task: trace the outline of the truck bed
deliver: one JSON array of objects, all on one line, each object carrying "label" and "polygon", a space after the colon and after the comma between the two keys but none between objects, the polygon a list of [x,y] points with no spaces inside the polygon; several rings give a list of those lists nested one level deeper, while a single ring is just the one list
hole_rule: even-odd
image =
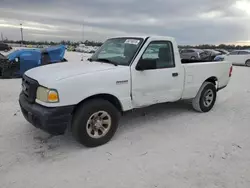
[{"label": "truck bed", "polygon": [[220,61],[216,62],[199,62],[187,64],[182,64],[184,68],[185,75],[184,88],[183,92],[182,99],[187,99],[195,97],[197,93],[203,82],[207,80],[208,78],[212,78],[216,80],[217,82],[217,88],[221,88],[226,86],[228,84],[230,77],[229,78],[229,73],[231,65],[231,63],[226,61]]}]

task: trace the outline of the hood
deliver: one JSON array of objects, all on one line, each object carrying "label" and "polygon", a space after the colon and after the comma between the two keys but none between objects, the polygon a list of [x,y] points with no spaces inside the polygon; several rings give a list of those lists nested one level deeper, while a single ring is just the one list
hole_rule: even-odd
[{"label": "hood", "polygon": [[115,66],[111,64],[96,62],[83,61],[81,62],[68,62],[53,64],[43,66],[31,69],[24,73],[26,75],[36,80],[40,83],[45,83],[53,81],[57,81],[68,78],[74,76],[91,73],[95,72],[108,70],[116,68],[120,66]]}]

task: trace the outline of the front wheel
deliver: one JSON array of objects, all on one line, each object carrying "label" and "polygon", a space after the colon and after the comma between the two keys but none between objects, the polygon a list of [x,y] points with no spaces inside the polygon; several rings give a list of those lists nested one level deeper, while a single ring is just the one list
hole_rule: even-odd
[{"label": "front wheel", "polygon": [[194,109],[199,112],[206,112],[210,111],[213,107],[215,103],[217,94],[216,88],[214,84],[210,82],[204,82],[197,94],[195,98],[193,99],[192,104]]},{"label": "front wheel", "polygon": [[72,130],[74,137],[82,144],[87,147],[94,147],[102,145],[108,142],[114,135],[117,129],[119,120],[119,112],[114,105],[113,105],[108,101],[100,99],[94,99],[82,104],[76,112],[73,119]]}]

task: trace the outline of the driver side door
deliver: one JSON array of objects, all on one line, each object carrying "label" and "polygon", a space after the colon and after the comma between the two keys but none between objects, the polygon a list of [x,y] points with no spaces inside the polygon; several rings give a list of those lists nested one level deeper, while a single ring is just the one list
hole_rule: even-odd
[{"label": "driver side door", "polygon": [[[184,71],[180,65],[180,61],[178,49],[174,49],[173,46],[178,46],[173,44],[171,40],[160,40],[160,41],[150,39],[153,41],[148,41],[144,48],[137,57],[135,61],[131,67],[132,85],[132,102],[134,108],[152,105],[153,104],[173,101],[180,100],[183,88],[184,75]],[[143,63],[144,70],[138,70],[138,65]]]}]

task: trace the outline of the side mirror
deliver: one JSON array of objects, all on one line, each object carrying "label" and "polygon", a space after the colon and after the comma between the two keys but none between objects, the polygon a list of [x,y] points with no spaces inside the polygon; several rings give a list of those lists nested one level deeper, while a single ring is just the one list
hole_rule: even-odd
[{"label": "side mirror", "polygon": [[137,64],[136,69],[136,70],[141,71],[146,70],[147,69],[146,64],[142,59],[140,59]]},{"label": "side mirror", "polygon": [[18,58],[16,58],[14,59],[17,64],[18,62]]},{"label": "side mirror", "polygon": [[141,71],[153,69],[157,68],[156,67],[156,62],[153,60],[146,60],[140,59],[137,64],[136,69],[136,70]]}]

